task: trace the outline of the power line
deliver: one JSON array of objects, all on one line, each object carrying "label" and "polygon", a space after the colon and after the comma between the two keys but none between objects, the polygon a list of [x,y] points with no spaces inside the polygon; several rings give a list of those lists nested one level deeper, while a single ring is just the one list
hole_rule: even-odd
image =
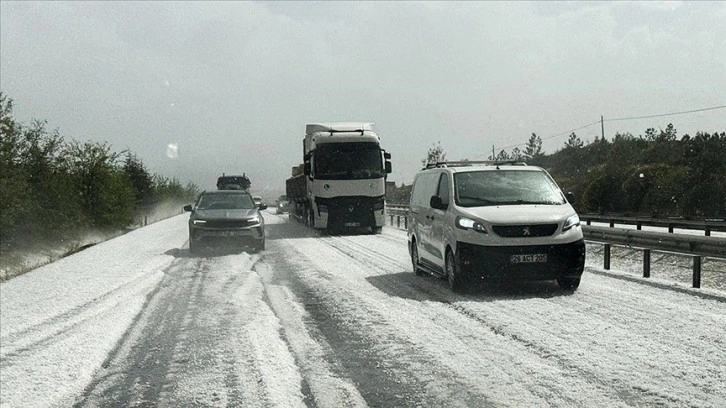
[{"label": "power line", "polygon": [[[574,129],[540,138],[542,140],[547,140],[556,137],[571,133],[575,131],[583,129],[600,123],[599,119],[598,121],[585,125],[579,127]],[[528,144],[526,143],[522,143],[506,146],[494,148],[501,151],[501,150],[510,148],[514,147],[525,146]],[[473,158],[473,160],[483,156],[488,153],[484,153],[480,155]]]},{"label": "power line", "polygon": [[[691,110],[676,112],[661,114],[650,115],[629,117],[608,119],[603,119],[603,122],[609,122],[642,119],[670,116],[707,111],[722,109],[726,108],[726,105],[720,105],[711,107]],[[567,134],[601,123],[601,121],[599,120],[594,122],[577,128],[540,138],[542,140],[546,140]],[[527,142],[494,148],[496,150],[502,150],[527,145]],[[473,158],[476,159],[487,154],[488,153],[484,153]]]},{"label": "power line", "polygon": [[706,108],[677,112],[662,114],[651,115],[643,116],[630,117],[609,119],[604,119],[605,122],[630,120],[651,118],[668,116],[699,112],[726,108],[726,104],[721,106],[717,106]]}]

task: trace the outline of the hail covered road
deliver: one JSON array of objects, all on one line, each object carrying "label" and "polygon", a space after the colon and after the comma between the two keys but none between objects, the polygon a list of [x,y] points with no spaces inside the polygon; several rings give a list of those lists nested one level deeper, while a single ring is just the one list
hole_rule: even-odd
[{"label": "hail covered road", "polygon": [[209,253],[191,257],[187,248],[186,216],[181,215],[132,232],[6,282],[0,286],[0,406],[180,406],[315,407],[602,406],[726,406],[726,292],[702,297],[689,290],[672,290],[618,277],[588,265],[580,289],[573,294],[559,290],[553,281],[478,288],[464,295],[452,294],[442,280],[414,276],[410,269],[405,232],[387,227],[382,235],[324,236],[280,216],[267,213],[267,250],[261,253]]}]

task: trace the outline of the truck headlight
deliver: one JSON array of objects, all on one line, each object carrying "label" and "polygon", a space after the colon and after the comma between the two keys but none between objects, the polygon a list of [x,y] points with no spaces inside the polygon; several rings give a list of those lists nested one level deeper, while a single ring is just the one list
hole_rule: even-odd
[{"label": "truck headlight", "polygon": [[580,220],[578,215],[577,214],[573,214],[566,220],[563,226],[563,232],[568,230],[574,227],[575,226],[579,226],[580,224]]},{"label": "truck headlight", "polygon": [[462,217],[456,217],[456,226],[461,229],[468,230],[470,229],[482,233],[487,233],[486,228],[479,222],[468,218]]}]

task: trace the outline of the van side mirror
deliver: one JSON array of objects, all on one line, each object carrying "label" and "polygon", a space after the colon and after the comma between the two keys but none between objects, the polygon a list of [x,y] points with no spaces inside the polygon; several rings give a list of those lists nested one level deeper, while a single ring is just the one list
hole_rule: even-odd
[{"label": "van side mirror", "polygon": [[392,172],[392,168],[391,163],[390,161],[386,161],[385,164],[385,170],[387,174],[390,174]]},{"label": "van side mirror", "polygon": [[391,159],[391,154],[388,152],[384,152],[384,159],[389,160]]},{"label": "van side mirror", "polygon": [[430,202],[430,207],[435,209],[442,210],[446,210],[448,207],[448,205],[444,203],[443,202],[441,197],[437,195],[435,195],[431,197]]},{"label": "van side mirror", "polygon": [[185,205],[183,208],[183,209],[185,212],[189,212],[192,211],[192,205]]},{"label": "van side mirror", "polygon": [[574,193],[570,192],[567,192],[565,195],[566,200],[571,204],[574,204],[575,202],[575,198]]}]

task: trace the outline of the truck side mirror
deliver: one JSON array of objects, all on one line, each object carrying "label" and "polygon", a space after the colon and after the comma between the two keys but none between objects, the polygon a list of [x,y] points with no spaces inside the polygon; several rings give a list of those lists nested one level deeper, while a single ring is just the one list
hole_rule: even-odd
[{"label": "truck side mirror", "polygon": [[189,212],[192,211],[192,205],[185,205],[183,208],[185,212]]},{"label": "truck side mirror", "polygon": [[390,174],[392,172],[392,168],[391,163],[390,161],[386,161],[385,164],[385,170],[387,174]]},{"label": "truck side mirror", "polygon": [[391,159],[391,154],[388,152],[384,152],[384,159],[389,160]]}]

